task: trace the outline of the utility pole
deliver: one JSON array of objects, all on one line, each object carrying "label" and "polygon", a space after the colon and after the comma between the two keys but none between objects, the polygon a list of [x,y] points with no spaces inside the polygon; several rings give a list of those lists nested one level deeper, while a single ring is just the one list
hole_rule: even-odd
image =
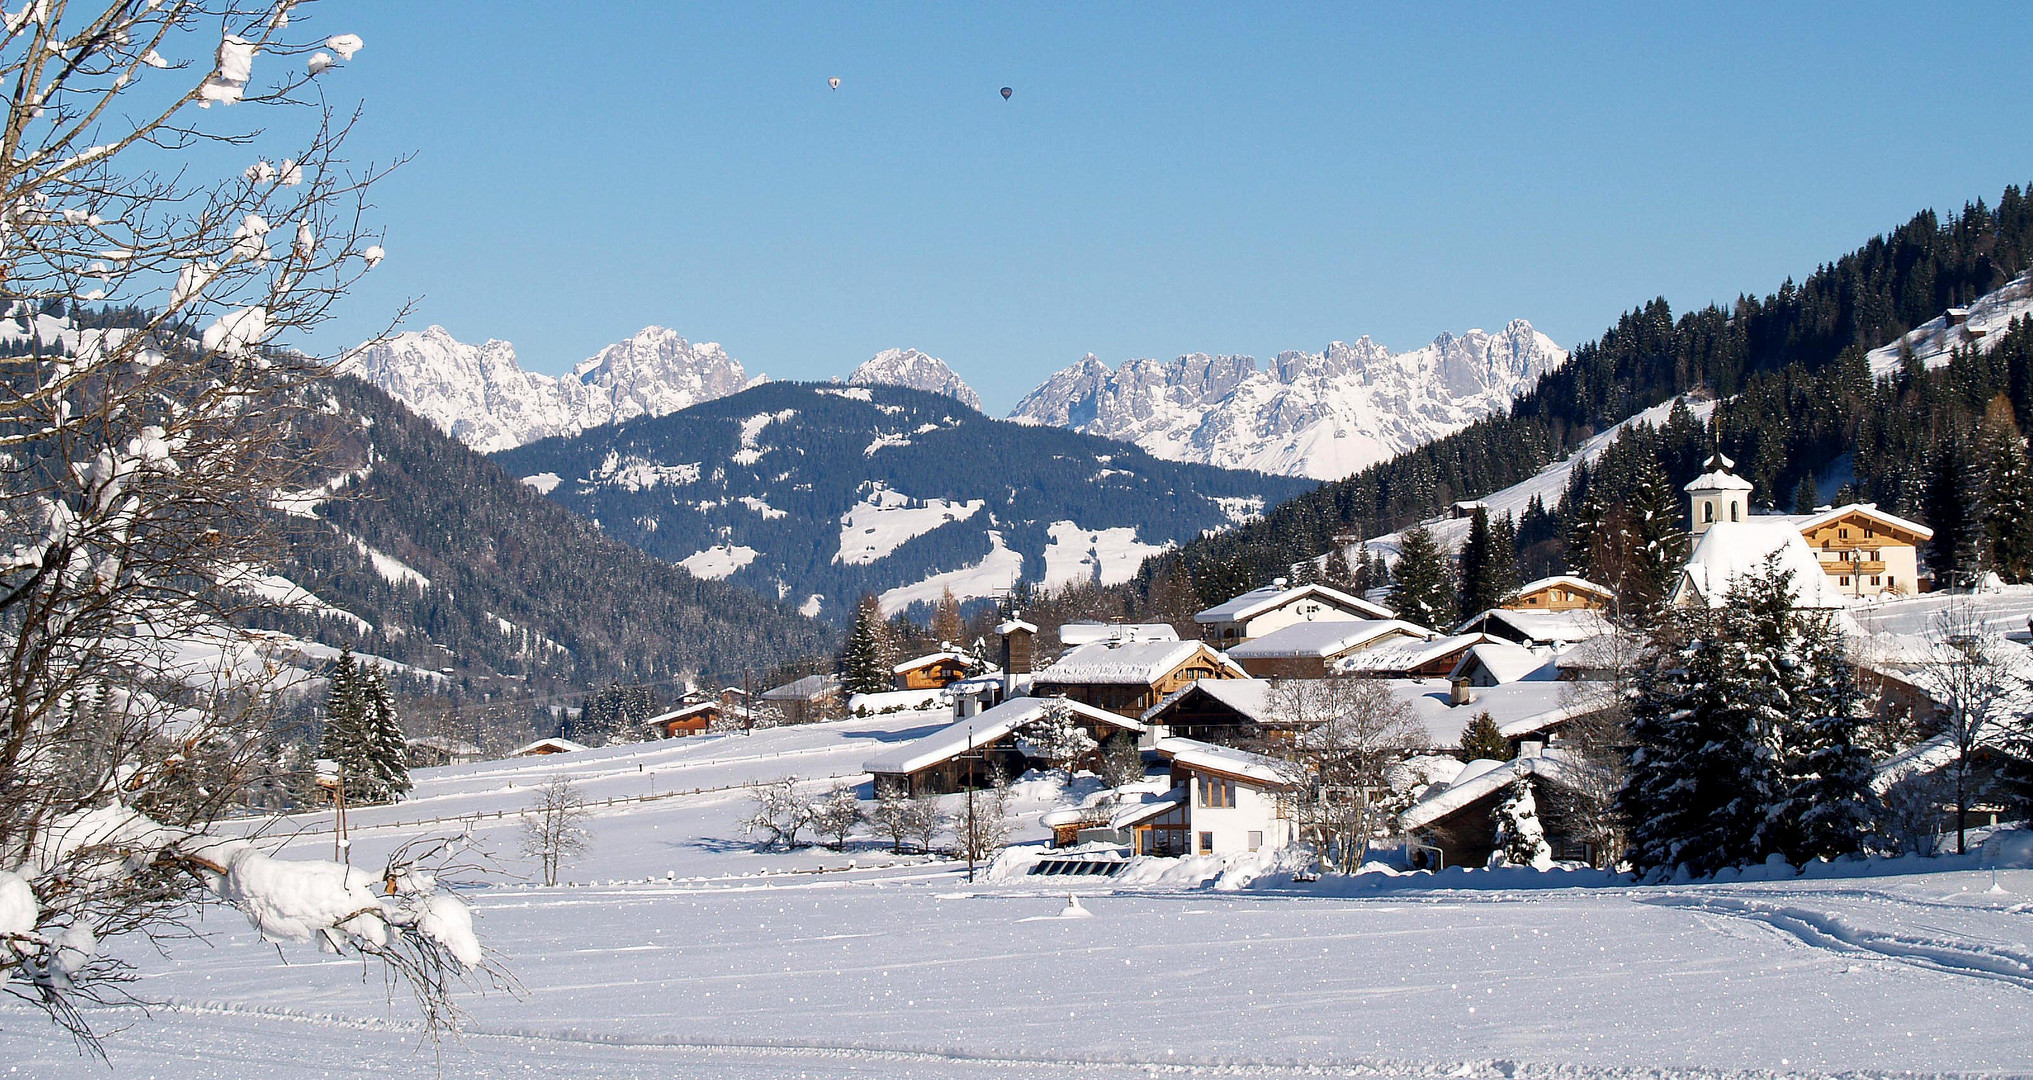
[{"label": "utility pole", "polygon": [[982,760],[984,756],[975,753],[972,743],[972,724],[967,727],[965,751],[959,759],[968,763],[963,780],[966,786],[967,824],[963,844],[968,862],[967,879],[970,884],[975,881],[976,848],[978,837],[975,814],[975,792],[973,763]]},{"label": "utility pole", "polygon": [[343,762],[335,762],[337,769],[337,784],[335,788],[335,861],[350,866],[350,843],[347,837],[347,812],[345,790],[345,767]]}]

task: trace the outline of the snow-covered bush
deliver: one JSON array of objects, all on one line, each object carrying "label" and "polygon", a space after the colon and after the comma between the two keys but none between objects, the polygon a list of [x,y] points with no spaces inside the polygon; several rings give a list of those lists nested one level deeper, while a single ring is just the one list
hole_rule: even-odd
[{"label": "snow-covered bush", "polygon": [[791,849],[799,846],[799,834],[814,824],[814,804],[800,796],[796,789],[797,778],[793,776],[771,781],[753,781],[748,786],[752,807],[751,813],[742,823],[743,831],[756,839],[758,848],[766,850],[773,848]]},{"label": "snow-covered bush", "polygon": [[1080,760],[1097,748],[1098,744],[1092,736],[1076,722],[1072,711],[1062,699],[1053,699],[1046,706],[1041,716],[1018,729],[1018,746],[1026,755],[1040,760],[1070,776]]}]

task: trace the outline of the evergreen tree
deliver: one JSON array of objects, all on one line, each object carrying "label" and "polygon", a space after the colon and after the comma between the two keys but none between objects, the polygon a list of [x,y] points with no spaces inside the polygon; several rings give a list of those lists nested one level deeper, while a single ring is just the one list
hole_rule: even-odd
[{"label": "evergreen tree", "polygon": [[1332,588],[1346,592],[1359,589],[1357,576],[1340,546],[1336,545],[1328,551],[1319,579],[1320,583]]},{"label": "evergreen tree", "polygon": [[865,595],[857,605],[855,619],[839,659],[844,685],[849,693],[881,693],[893,688],[892,669],[895,662],[888,655],[887,634],[878,603],[872,595]]},{"label": "evergreen tree", "polygon": [[1461,736],[1458,756],[1465,762],[1484,760],[1509,761],[1511,757],[1509,741],[1503,737],[1491,714],[1484,710],[1472,718]]},{"label": "evergreen tree", "polygon": [[365,801],[374,783],[374,772],[369,762],[369,712],[363,693],[362,673],[349,648],[343,648],[329,673],[319,757],[338,766],[348,801]]},{"label": "evergreen tree", "polygon": [[1981,573],[1980,552],[1985,546],[1976,485],[1983,481],[1960,440],[1951,438],[1937,448],[1924,498],[1927,522],[1935,533],[1929,542],[1928,561],[1938,588],[1966,587]]},{"label": "evergreen tree", "polygon": [[1986,476],[1982,494],[1982,519],[1990,550],[1989,566],[2008,582],[2019,583],[2033,579],[2033,466],[2029,466],[2023,438],[2013,416],[2011,400],[2000,393],[1988,404],[1978,432],[1978,464]]},{"label": "evergreen tree", "polygon": [[1835,858],[1860,853],[1873,832],[1878,815],[1871,753],[1859,744],[1860,731],[1870,720],[1867,698],[1860,687],[1840,630],[1826,617],[1799,618],[1798,692],[1780,761],[1786,793],[1769,815],[1784,843],[1783,854],[1797,866],[1816,858]]},{"label": "evergreen tree", "polygon": [[392,697],[383,672],[378,666],[365,665],[359,682],[362,711],[365,715],[364,758],[372,779],[371,797],[375,801],[395,801],[412,789],[407,762],[407,744],[394,710]]},{"label": "evergreen tree", "polygon": [[1448,560],[1429,531],[1423,525],[1416,525],[1402,534],[1399,557],[1393,569],[1394,584],[1390,604],[1400,619],[1433,629],[1445,629],[1454,623],[1450,617],[1457,604]]},{"label": "evergreen tree", "polygon": [[1489,601],[1490,580],[1493,575],[1494,547],[1491,524],[1486,507],[1478,506],[1473,513],[1468,533],[1460,550],[1458,564],[1459,590],[1457,604],[1457,621],[1467,619],[1495,605]]},{"label": "evergreen tree", "polygon": [[1793,497],[1793,512],[1797,514],[1811,514],[1820,503],[1818,489],[1811,474],[1802,477],[1795,489]]},{"label": "evergreen tree", "polygon": [[1508,786],[1505,796],[1493,816],[1496,824],[1495,848],[1489,860],[1489,867],[1509,866],[1548,869],[1553,865],[1550,849],[1545,840],[1543,825],[1538,816],[1536,799],[1531,779],[1528,775],[1519,777]]}]

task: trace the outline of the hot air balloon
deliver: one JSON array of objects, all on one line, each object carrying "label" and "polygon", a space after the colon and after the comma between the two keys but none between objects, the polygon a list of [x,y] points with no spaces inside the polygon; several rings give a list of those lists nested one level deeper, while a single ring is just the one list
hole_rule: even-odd
[{"label": "hot air balloon", "polygon": [[1005,86],[1001,88],[1000,93],[1003,99],[1008,100],[1012,97],[1013,91],[1011,87]]},{"label": "hot air balloon", "polygon": [[840,78],[836,77],[832,77],[828,79],[828,84],[831,89],[837,90],[841,84]]}]

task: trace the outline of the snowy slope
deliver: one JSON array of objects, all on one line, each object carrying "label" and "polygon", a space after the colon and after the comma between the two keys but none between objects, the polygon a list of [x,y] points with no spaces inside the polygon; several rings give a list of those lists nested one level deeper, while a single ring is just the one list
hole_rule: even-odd
[{"label": "snowy slope", "polygon": [[1337,478],[1454,432],[1483,417],[1506,409],[1546,371],[1565,363],[1566,353],[1522,319],[1494,334],[1475,329],[1459,337],[1444,333],[1426,346],[1399,355],[1365,337],[1352,344],[1333,342],[1321,353],[1287,352],[1262,371],[1251,357],[1192,354],[1167,363],[1135,358],[1113,371],[1092,355],[1057,373],[1017,404],[1011,419],[1054,425],[1132,442],[1158,457],[1321,479]]},{"label": "snowy slope", "polygon": [[[1578,462],[1594,462],[1627,428],[1642,424],[1663,426],[1675,403],[1669,401],[1647,409],[1588,439],[1572,454],[1547,466],[1531,478],[1481,498],[1492,515],[1510,514],[1515,521],[1536,496],[1550,511],[1566,490],[1573,469]],[[1444,549],[1453,550],[1465,539],[1472,521],[1442,516],[1423,523]],[[1366,540],[1368,550],[1395,561],[1402,532],[1393,532]],[[1716,402],[1688,400],[1688,408],[1696,418],[1705,421],[1712,415]],[[1356,549],[1351,548],[1346,554],[1352,558]]]},{"label": "snowy slope", "polygon": [[1902,355],[1909,351],[1929,368],[1945,366],[1954,350],[1973,346],[1985,353],[1994,348],[2012,322],[2033,314],[2033,273],[2023,275],[1970,305],[1965,322],[1955,323],[1945,314],[1923,324],[1894,342],[1869,352],[1868,357],[1872,373],[1880,377],[1898,370]]},{"label": "snowy slope", "polygon": [[[836,777],[870,795],[858,764],[877,749],[928,733],[924,719],[895,716],[420,771],[416,797],[396,807],[355,809],[354,861],[369,866],[404,839],[464,831],[501,861],[492,881],[463,891],[483,940],[521,984],[521,992],[458,990],[468,1021],[463,1038],[420,1047],[409,1002],[349,961],[261,942],[237,919],[207,920],[208,937],[132,948],[152,1009],[89,1009],[108,1041],[110,1063],[89,1060],[23,1004],[0,1005],[0,1061],[40,1080],[141,1076],[177,1080],[324,1075],[519,1080],[550,1076],[738,1080],[891,1076],[959,1080],[1017,1077],[1401,1077],[1425,1080],[1724,1080],[1776,1076],[2024,1075],[2033,1070],[2033,956],[2024,935],[2033,870],[2003,852],[1696,886],[1624,887],[1593,873],[1503,871],[1264,880],[1238,891],[1064,878],[966,882],[959,863],[892,854],[865,833],[845,850],[758,854],[739,840],[747,780],[796,775],[820,791]],[[592,799],[659,797],[595,806],[591,848],[555,889],[528,884],[529,862],[516,855],[517,816],[536,786],[557,775],[575,775]],[[275,822],[291,853],[329,853],[324,816]],[[1031,799],[1017,838],[1039,841]],[[1060,919],[1072,891],[1092,917]]]},{"label": "snowy slope", "polygon": [[872,592],[890,609],[938,599],[949,586],[960,600],[994,596],[1018,581],[1119,583],[1132,577],[1147,556],[1242,520],[1311,486],[1306,481],[1162,460],[1125,445],[1056,428],[995,421],[943,394],[884,385],[771,383],[667,416],[647,417],[503,451],[495,459],[531,489],[599,523],[605,534],[691,570],[839,620],[852,610],[852,599]]},{"label": "snowy slope", "polygon": [[443,327],[432,326],[421,332],[407,332],[353,352],[344,367],[394,396],[444,430],[480,452],[490,453],[542,438],[645,415],[658,416],[732,393],[752,384],[740,364],[715,343],[691,344],[672,330],[651,326],[579,363],[568,376],[553,377],[520,369],[512,344],[494,339],[477,346],[458,342]]},{"label": "snowy slope", "polygon": [[981,399],[943,360],[923,353],[914,348],[885,350],[857,367],[845,380],[847,384],[857,386],[897,386],[941,394],[955,399],[978,411],[982,408]]}]

